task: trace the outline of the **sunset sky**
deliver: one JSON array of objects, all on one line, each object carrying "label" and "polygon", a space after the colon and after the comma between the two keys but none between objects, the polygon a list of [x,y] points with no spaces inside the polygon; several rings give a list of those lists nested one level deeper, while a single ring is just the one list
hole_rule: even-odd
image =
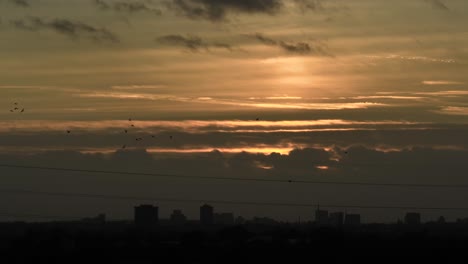
[{"label": "sunset sky", "polygon": [[[93,0],[0,0],[0,164],[176,174],[203,176],[354,182],[431,184],[468,184],[468,2],[462,0]],[[269,183],[117,176],[0,168],[2,188],[57,192],[93,193],[210,200],[430,207],[465,207],[468,201],[466,188],[410,188]],[[0,214],[28,213],[86,217],[103,212],[116,219],[129,218],[135,201],[122,201],[48,197],[7,193],[0,191]],[[313,208],[261,207],[214,205],[221,211],[230,211],[250,217],[256,215],[289,220],[313,218]],[[368,221],[396,220],[404,211],[357,210]],[[174,209],[181,208],[192,218],[197,218],[197,204],[157,203],[164,218]],[[430,221],[443,213],[451,219],[468,216],[468,211],[424,211],[423,218]]]}]

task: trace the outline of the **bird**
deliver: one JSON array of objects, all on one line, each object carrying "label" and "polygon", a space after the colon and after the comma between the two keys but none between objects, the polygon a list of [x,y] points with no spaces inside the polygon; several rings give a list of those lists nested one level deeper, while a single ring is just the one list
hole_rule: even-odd
[{"label": "bird", "polygon": [[130,119],[129,117],[128,121],[132,121],[131,117]]},{"label": "bird", "polygon": [[122,149],[125,149],[126,147],[126,145],[124,145],[123,144]]},{"label": "bird", "polygon": [[150,136],[153,138],[155,138],[155,135]]},{"label": "bird", "polygon": [[133,123],[132,125],[131,123],[131,127],[134,127]]},{"label": "bird", "polygon": [[19,110],[19,108],[17,107],[15,107],[14,110]]},{"label": "bird", "polygon": [[10,112],[14,112],[14,111],[10,109]]},{"label": "bird", "polygon": [[65,131],[69,134],[72,132],[69,130]]},{"label": "bird", "polygon": [[21,111],[22,114],[25,110],[24,107]]},{"label": "bird", "polygon": [[173,139],[173,136],[168,137],[171,139]]},{"label": "bird", "polygon": [[346,154],[348,154],[348,151],[343,152]]},{"label": "bird", "polygon": [[124,132],[127,133],[128,133],[128,130],[125,129]]},{"label": "bird", "polygon": [[289,183],[292,183],[292,180],[288,180]]},{"label": "bird", "polygon": [[256,118],[256,121],[259,121],[260,119],[261,118]]},{"label": "bird", "polygon": [[14,105],[18,105],[17,101],[16,103],[15,101]]}]

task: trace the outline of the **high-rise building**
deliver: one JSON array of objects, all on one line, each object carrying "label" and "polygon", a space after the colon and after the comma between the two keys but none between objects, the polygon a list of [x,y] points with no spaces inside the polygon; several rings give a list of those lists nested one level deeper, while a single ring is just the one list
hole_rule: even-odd
[{"label": "high-rise building", "polygon": [[410,212],[405,215],[405,224],[412,225],[419,225],[421,222],[421,217],[419,213]]},{"label": "high-rise building", "polygon": [[202,225],[213,225],[214,223],[214,208],[211,206],[206,204],[200,207],[200,221]]},{"label": "high-rise building", "polygon": [[344,221],[344,213],[342,212],[334,212],[329,214],[329,222],[331,226],[337,227],[341,227],[343,225]]},{"label": "high-rise building", "polygon": [[345,217],[344,224],[349,227],[355,227],[360,226],[361,222],[361,218],[359,214],[346,214]]},{"label": "high-rise building", "polygon": [[328,216],[328,211],[324,210],[320,210],[319,207],[315,212],[315,223],[319,225],[328,225],[329,221]]},{"label": "high-rise building", "polygon": [[134,218],[135,224],[137,227],[148,228],[154,227],[158,222],[159,218],[158,213],[158,207],[151,205],[139,205],[141,206],[136,206],[134,209]]},{"label": "high-rise building", "polygon": [[187,219],[185,215],[183,214],[181,210],[174,210],[172,214],[171,215],[170,219],[172,223],[178,225],[182,225],[186,223]]}]

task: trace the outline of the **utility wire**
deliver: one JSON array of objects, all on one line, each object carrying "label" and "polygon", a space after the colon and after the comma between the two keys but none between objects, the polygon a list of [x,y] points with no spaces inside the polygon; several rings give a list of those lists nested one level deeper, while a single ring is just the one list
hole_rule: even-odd
[{"label": "utility wire", "polygon": [[0,188],[0,193],[5,193],[25,195],[37,195],[41,196],[64,197],[86,198],[93,199],[101,199],[118,200],[135,201],[158,202],[176,202],[197,203],[201,204],[205,203],[218,204],[241,205],[258,206],[269,206],[292,207],[315,207],[319,206],[325,208],[338,208],[361,209],[390,209],[413,210],[441,210],[464,211],[468,211],[468,207],[428,207],[406,206],[360,205],[346,205],[328,204],[306,203],[295,203],[273,202],[238,201],[232,200],[193,199],[168,198],[160,197],[137,196],[115,195],[83,193],[59,192],[41,191],[17,189],[6,189]]},{"label": "utility wire", "polygon": [[298,184],[310,184],[333,185],[343,185],[366,186],[397,187],[424,188],[460,188],[467,189],[468,185],[464,184],[438,184],[406,183],[388,183],[366,182],[325,181],[299,180],[290,179],[258,178],[234,177],[223,177],[209,176],[191,175],[177,174],[155,173],[130,172],[103,170],[80,169],[52,167],[34,166],[0,164],[0,167],[6,168],[29,169],[55,171],[60,171],[84,173],[109,174],[119,175],[155,177],[166,178],[175,178],[196,179],[203,180],[236,181],[263,182]]}]

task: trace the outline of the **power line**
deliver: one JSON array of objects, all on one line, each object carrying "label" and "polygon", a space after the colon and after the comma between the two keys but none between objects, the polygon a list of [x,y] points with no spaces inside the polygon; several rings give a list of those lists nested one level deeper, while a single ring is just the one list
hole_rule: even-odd
[{"label": "power line", "polygon": [[366,182],[322,181],[300,180],[289,179],[257,178],[233,177],[223,177],[209,176],[191,175],[177,174],[155,173],[131,172],[100,170],[82,169],[64,168],[54,167],[32,166],[20,165],[0,164],[0,167],[8,168],[29,169],[72,172],[85,173],[110,174],[153,177],[168,178],[183,178],[188,179],[211,180],[239,181],[260,182],[285,183],[294,184],[310,184],[333,185],[343,185],[366,186],[397,187],[424,188],[468,188],[468,185],[464,184],[424,184],[418,183],[414,184],[408,183],[386,183]]},{"label": "power line", "polygon": [[48,215],[40,214],[22,213],[2,212],[0,212],[0,216],[4,217],[21,218],[34,218],[43,219],[54,220],[63,219],[76,220],[83,219],[83,217],[72,216],[68,216]]},{"label": "power line", "polygon": [[[204,203],[236,205],[261,206],[297,207],[317,207],[319,204],[315,203],[293,203],[271,202],[240,201],[228,200],[198,199],[185,199],[173,198],[155,197],[133,196],[98,194],[85,193],[55,192],[30,190],[18,189],[0,189],[0,192],[5,193],[28,195],[50,196],[59,197],[73,197],[78,198],[101,199],[135,201],[158,202],[175,202],[196,203],[200,204]],[[319,205],[325,208],[337,208],[360,209],[388,209],[411,210],[428,210],[461,211],[468,211],[468,207],[428,207],[406,206],[390,206],[374,205],[370,206],[366,205],[351,205],[321,204]]]}]

